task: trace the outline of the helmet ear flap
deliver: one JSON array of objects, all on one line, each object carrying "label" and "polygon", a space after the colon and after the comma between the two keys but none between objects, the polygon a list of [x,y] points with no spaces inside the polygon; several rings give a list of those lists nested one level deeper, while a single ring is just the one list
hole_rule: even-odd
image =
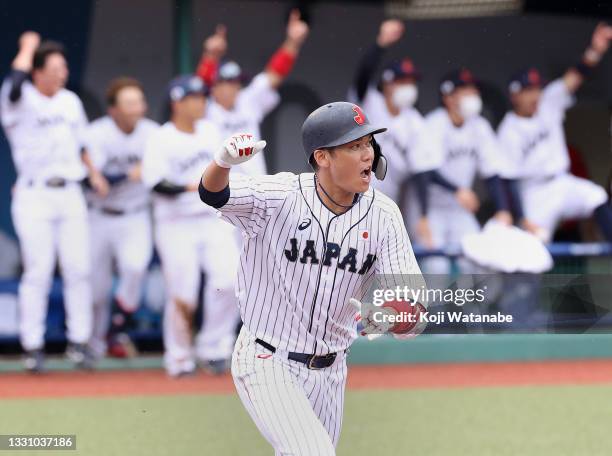
[{"label": "helmet ear flap", "polygon": [[383,154],[380,146],[372,136],[372,144],[374,151],[374,158],[372,168],[377,179],[381,181],[385,178],[387,171],[387,159]]}]

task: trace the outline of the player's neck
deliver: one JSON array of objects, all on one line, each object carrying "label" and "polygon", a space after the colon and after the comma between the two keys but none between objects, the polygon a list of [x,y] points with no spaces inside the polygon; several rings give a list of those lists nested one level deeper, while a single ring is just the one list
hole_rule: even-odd
[{"label": "player's neck", "polygon": [[349,210],[353,205],[355,198],[355,193],[348,192],[335,185],[334,184],[330,176],[323,172],[319,171],[316,176],[316,180],[317,184],[316,189],[320,199],[327,208],[334,213],[339,215]]},{"label": "player's neck", "polygon": [[60,90],[55,89],[51,89],[42,84],[35,82],[34,83],[34,87],[43,95],[50,98],[56,95],[59,91]]},{"label": "player's neck", "polygon": [[227,111],[231,111],[234,109],[235,105],[236,104],[232,101],[225,100],[223,99],[218,99],[220,100],[215,100],[219,105]]},{"label": "player's neck", "polygon": [[460,114],[455,111],[451,109],[447,109],[448,114],[450,119],[452,123],[455,127],[461,127],[464,123],[464,119]]},{"label": "player's neck", "polygon": [[527,111],[522,111],[518,109],[514,109],[513,113],[514,112],[518,117],[526,118],[530,118],[533,117],[534,113],[526,112]]},{"label": "player's neck", "polygon": [[174,115],[171,120],[177,130],[186,133],[190,133],[190,134],[195,132],[195,123],[192,119],[188,118],[184,118]]},{"label": "player's neck", "polygon": [[119,130],[128,135],[132,133],[135,129],[136,125],[134,125],[130,123],[122,122],[121,119],[111,116],[115,124]]},{"label": "player's neck", "polygon": [[400,111],[394,104],[389,96],[385,96],[385,102],[387,109],[392,116],[394,117],[398,115]]}]

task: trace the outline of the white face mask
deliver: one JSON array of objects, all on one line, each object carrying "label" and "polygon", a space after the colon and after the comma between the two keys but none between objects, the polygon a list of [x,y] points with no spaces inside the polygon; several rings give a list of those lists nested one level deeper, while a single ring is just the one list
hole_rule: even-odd
[{"label": "white face mask", "polygon": [[418,90],[415,84],[402,84],[395,88],[392,94],[392,101],[395,107],[401,110],[401,109],[414,106],[418,97]]},{"label": "white face mask", "polygon": [[466,95],[460,99],[459,104],[459,111],[462,117],[467,120],[480,114],[482,109],[482,99],[477,95]]}]

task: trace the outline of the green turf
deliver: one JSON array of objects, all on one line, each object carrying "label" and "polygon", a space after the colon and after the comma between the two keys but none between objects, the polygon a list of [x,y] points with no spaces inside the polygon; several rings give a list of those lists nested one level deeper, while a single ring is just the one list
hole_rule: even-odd
[{"label": "green turf", "polygon": [[[346,401],[344,426],[338,451],[338,455],[458,455],[462,456],[497,455],[562,455],[591,456],[612,454],[612,386],[571,387],[567,386],[429,390],[348,392]],[[117,455],[230,455],[243,456],[272,455],[271,449],[259,434],[235,396],[196,396],[139,397],[105,399],[9,400],[0,402],[0,434],[23,433],[76,434],[78,450],[69,452],[54,451],[50,454]],[[21,451],[15,454],[23,456],[38,453]]]}]

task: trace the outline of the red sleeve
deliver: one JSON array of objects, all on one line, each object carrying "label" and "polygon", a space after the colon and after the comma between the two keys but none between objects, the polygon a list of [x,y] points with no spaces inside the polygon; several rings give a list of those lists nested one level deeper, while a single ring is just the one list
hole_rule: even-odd
[{"label": "red sleeve", "polygon": [[203,56],[198,65],[196,73],[205,83],[207,86],[211,87],[214,83],[217,76],[218,66],[218,61],[212,57]]},{"label": "red sleeve", "polygon": [[275,73],[284,78],[289,74],[294,64],[296,57],[295,55],[289,52],[282,47],[275,52],[268,62],[267,69]]}]

